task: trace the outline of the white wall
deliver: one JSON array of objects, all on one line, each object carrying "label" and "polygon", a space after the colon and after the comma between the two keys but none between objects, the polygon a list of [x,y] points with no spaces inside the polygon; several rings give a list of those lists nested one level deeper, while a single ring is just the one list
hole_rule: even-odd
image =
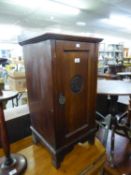
[{"label": "white wall", "polygon": [[[23,55],[22,51],[22,47],[21,46],[17,44],[5,43],[0,43],[0,50],[10,50],[11,53],[11,57],[16,57],[16,58],[20,56],[22,57]],[[1,51],[0,53],[1,54]],[[0,56],[1,58],[1,55]]]}]

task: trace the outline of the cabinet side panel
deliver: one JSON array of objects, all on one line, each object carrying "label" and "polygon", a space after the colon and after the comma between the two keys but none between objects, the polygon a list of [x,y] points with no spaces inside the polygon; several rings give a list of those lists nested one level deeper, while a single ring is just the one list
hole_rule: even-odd
[{"label": "cabinet side panel", "polygon": [[90,129],[94,127],[96,127],[95,117],[96,115],[96,101],[97,85],[97,72],[98,56],[98,44],[96,43],[97,44],[92,43],[91,45],[90,43],[90,51],[89,66],[90,64],[88,71],[88,86],[89,84],[88,89],[88,97],[87,101],[89,101],[88,105],[87,109],[88,108],[89,123],[89,127]]},{"label": "cabinet side panel", "polygon": [[51,49],[51,45],[49,40],[35,44],[32,44],[24,46],[24,56],[26,73],[27,85],[28,94],[29,100],[29,104],[31,115],[31,120],[33,128],[42,136],[45,141],[53,147],[55,147],[54,129],[53,122],[54,109],[53,108],[53,93],[52,72],[52,60]]}]

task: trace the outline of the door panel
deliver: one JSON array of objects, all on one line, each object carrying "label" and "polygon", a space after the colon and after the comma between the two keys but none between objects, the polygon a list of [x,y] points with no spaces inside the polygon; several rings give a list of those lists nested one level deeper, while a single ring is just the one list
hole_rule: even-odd
[{"label": "door panel", "polygon": [[[74,139],[81,136],[81,134],[84,134],[88,132],[89,115],[90,117],[91,113],[88,111],[92,111],[91,102],[90,104],[92,91],[90,84],[91,78],[91,63],[93,52],[90,52],[93,45],[87,43],[86,46],[84,42],[84,50],[79,48],[78,50],[76,49],[67,49],[67,42],[66,45],[66,49],[63,41],[57,41],[56,44],[56,57],[55,61],[56,68],[55,66],[56,76],[54,77],[57,77],[56,82],[56,89],[58,90],[58,94],[56,91],[56,100],[58,103],[58,107],[56,111],[57,113],[56,118],[57,116],[57,130],[60,134],[57,133],[59,137],[58,139],[62,142],[64,142],[64,143],[69,141],[69,139]],[[63,100],[61,104],[60,102],[60,98]],[[73,45],[73,41],[72,43],[71,41],[71,45]],[[74,42],[75,45],[77,43],[75,42]],[[89,110],[87,109],[90,108]]]},{"label": "door panel", "polygon": [[[65,126],[66,134],[69,135],[76,130],[77,130],[87,123],[86,112],[86,87],[86,83],[88,66],[88,60],[87,58],[88,52],[80,52],[70,51],[68,52],[64,52],[63,63],[63,79],[65,80],[64,83],[63,89],[66,100],[65,107]],[[75,60],[79,60],[77,61],[75,63]]]}]

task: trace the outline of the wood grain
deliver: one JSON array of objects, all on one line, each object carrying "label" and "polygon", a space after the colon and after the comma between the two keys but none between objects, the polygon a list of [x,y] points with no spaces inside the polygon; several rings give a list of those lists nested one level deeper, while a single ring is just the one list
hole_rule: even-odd
[{"label": "wood grain", "polygon": [[71,152],[65,156],[64,160],[61,165],[60,169],[57,170],[51,163],[51,157],[47,150],[40,145],[33,145],[19,152],[21,153],[27,157],[28,163],[28,167],[26,173],[25,171],[25,175],[73,175],[100,175],[99,173],[103,166],[106,157],[105,156],[105,150],[101,143],[96,139],[95,144],[91,146],[86,142],[83,144],[77,144]]},{"label": "wood grain", "polygon": [[[104,165],[105,175],[117,175],[124,174],[124,173],[129,175],[131,172],[130,161],[131,163],[129,156],[126,155],[129,155],[131,152],[131,145],[128,139],[124,137],[116,135],[116,147],[115,151],[116,157],[118,162],[122,162],[117,167],[113,168],[110,167],[108,163],[107,163]],[[32,138],[31,137],[27,137],[27,138],[21,140],[16,142],[16,143],[11,144],[11,151],[14,153],[22,150],[22,152],[24,151],[25,153],[23,154],[26,154],[27,151],[25,152],[24,150],[27,150],[27,149],[27,147],[29,152],[32,152]],[[28,158],[30,161],[30,163],[32,158],[33,166],[29,165],[28,168],[28,174],[31,169],[33,169],[37,168],[38,165],[35,162],[33,156],[33,152],[31,155],[31,158],[29,154],[27,154]],[[110,153],[110,138],[109,136],[107,150],[107,155],[111,154]],[[39,146],[42,151],[43,149],[44,148],[40,145],[33,145],[33,147],[36,147],[38,151],[38,148]],[[46,159],[46,157],[45,156],[40,163],[39,161],[39,165],[40,167],[43,166],[43,160],[44,159]],[[4,155],[2,149],[0,149],[0,157]],[[31,166],[30,169],[29,166]],[[98,174],[93,174],[96,175]],[[59,173],[57,174],[59,175]],[[102,134],[101,135],[102,137]],[[120,146],[121,145],[123,146]],[[50,158],[50,155],[49,156]],[[44,160],[45,161],[47,160]]]},{"label": "wood grain", "polygon": [[[100,175],[100,172],[103,167],[105,160],[106,160],[105,149],[97,138],[95,141],[95,145],[91,145],[87,142],[86,142],[82,144],[81,143],[77,144],[71,152],[65,156],[61,166],[58,170],[52,165],[51,161],[51,157],[49,153],[46,148],[39,144],[37,145],[32,145],[31,142],[31,137],[24,138],[26,139],[21,140],[16,143],[12,144],[11,147],[12,151],[15,152],[19,150],[19,153],[24,154],[27,159],[28,164],[27,169],[24,175]],[[2,154],[1,149],[0,151],[0,157]],[[20,149],[24,148],[23,149],[23,150]]]},{"label": "wood grain", "polygon": [[[27,85],[28,92],[31,121],[32,126],[31,129],[36,138],[42,142],[48,149],[51,152],[54,165],[57,167],[59,167],[64,155],[72,149],[74,144],[78,142],[87,140],[93,143],[96,129],[95,120],[96,91],[97,68],[98,48],[98,43],[102,40],[97,38],[79,37],[55,34],[47,34],[37,37],[21,43],[23,45]],[[73,80],[74,77],[80,77],[81,81],[81,88],[77,93],[72,90],[72,86],[78,87],[79,83]],[[61,103],[61,98],[64,99],[64,103]],[[80,61],[76,63],[76,59]]]}]

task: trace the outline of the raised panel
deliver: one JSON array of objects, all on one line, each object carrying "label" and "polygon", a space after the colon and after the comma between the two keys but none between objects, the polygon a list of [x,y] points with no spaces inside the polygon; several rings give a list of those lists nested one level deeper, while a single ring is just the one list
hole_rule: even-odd
[{"label": "raised panel", "polygon": [[[89,95],[85,92],[88,90],[87,83],[88,74],[87,76],[88,70],[88,52],[78,52],[73,51],[69,52],[64,52],[63,57],[63,74],[64,84],[63,91],[65,95],[66,99],[65,108],[65,131],[68,135],[72,132],[74,132],[80,128],[82,128],[87,122],[87,104],[86,106],[87,100],[87,95]],[[73,92],[72,89],[71,85],[72,79],[75,77],[81,77],[81,87],[79,91],[77,92]],[[77,58],[78,59],[79,57],[80,61],[79,63],[75,63],[75,59]]]}]

